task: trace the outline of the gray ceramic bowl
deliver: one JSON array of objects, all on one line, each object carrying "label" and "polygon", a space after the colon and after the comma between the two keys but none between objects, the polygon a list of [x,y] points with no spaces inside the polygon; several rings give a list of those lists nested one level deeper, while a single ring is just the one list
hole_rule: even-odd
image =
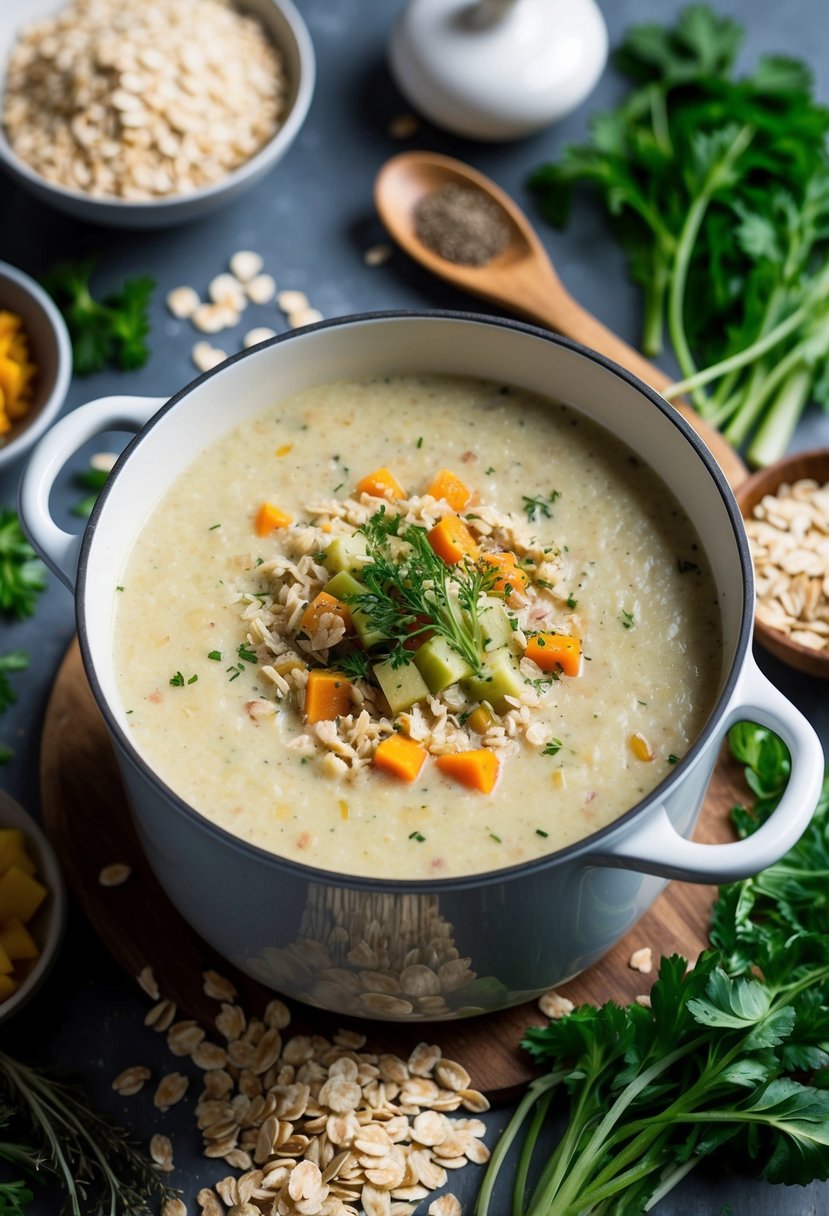
[{"label": "gray ceramic bowl", "polygon": [[[209,186],[189,193],[142,202],[96,197],[49,182],[13,152],[0,125],[0,162],[22,186],[41,200],[76,218],[90,222],[128,228],[154,228],[196,219],[229,201],[259,181],[283,156],[301,128],[310,105],[315,83],[315,59],[312,42],[304,21],[290,0],[238,0],[239,10],[258,18],[284,57],[289,83],[286,119],[272,139],[256,154],[237,169]],[[19,30],[37,20],[51,15],[66,5],[66,0],[2,0],[0,26],[0,99],[5,91],[5,67]]]},{"label": "gray ceramic bowl", "polygon": [[0,790],[0,827],[22,829],[29,854],[37,866],[37,878],[49,889],[49,896],[28,926],[41,952],[32,969],[16,992],[0,1004],[0,1025],[8,1020],[26,1004],[45,980],[56,958],[62,941],[66,919],[66,898],[64,885],[56,854],[35,821],[8,795]]},{"label": "gray ceramic bowl", "polygon": [[14,425],[6,435],[0,438],[0,469],[21,457],[47,429],[59,412],[65,399],[72,373],[72,353],[70,339],[61,314],[44,290],[29,276],[7,263],[0,261],[0,310],[9,310],[22,318],[38,371],[32,406],[26,416]]}]

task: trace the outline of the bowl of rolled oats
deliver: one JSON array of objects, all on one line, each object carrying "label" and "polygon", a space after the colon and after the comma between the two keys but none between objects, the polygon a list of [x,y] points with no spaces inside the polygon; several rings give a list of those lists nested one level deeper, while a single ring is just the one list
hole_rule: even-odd
[{"label": "bowl of rolled oats", "polygon": [[777,658],[802,672],[829,679],[829,447],[791,455],[754,474],[738,490],[737,497],[746,525],[756,576],[755,633],[758,641]]},{"label": "bowl of rolled oats", "polygon": [[122,227],[147,228],[192,220],[225,203],[261,179],[285,153],[304,122],[314,89],[315,65],[313,47],[306,26],[290,0],[147,0],[139,6],[130,0],[9,0],[0,31],[0,162],[19,183],[42,200],[79,219]]}]

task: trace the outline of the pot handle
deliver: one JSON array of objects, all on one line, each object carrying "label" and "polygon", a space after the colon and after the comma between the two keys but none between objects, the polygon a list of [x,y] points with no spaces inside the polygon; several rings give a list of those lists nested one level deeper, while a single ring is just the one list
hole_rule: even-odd
[{"label": "pot handle", "polygon": [[724,844],[704,844],[688,840],[677,832],[663,805],[619,839],[600,864],[615,865],[667,878],[693,882],[721,884],[744,879],[775,863],[794,845],[808,826],[818,801],[824,773],[824,758],[820,741],[808,721],[778,689],[766,679],[750,656],[723,720],[724,732],[738,721],[753,721],[774,731],[784,740],[791,754],[791,777],[779,804],[762,827],[745,840]]},{"label": "pot handle", "polygon": [[69,589],[73,590],[83,536],[67,532],[54,523],[49,504],[50,494],[55,480],[66,463],[81,445],[98,434],[112,430],[138,432],[167,399],[161,398],[111,396],[95,400],[77,408],[57,422],[37,444],[21,478],[18,499],[18,509],[23,530],[46,564]]}]

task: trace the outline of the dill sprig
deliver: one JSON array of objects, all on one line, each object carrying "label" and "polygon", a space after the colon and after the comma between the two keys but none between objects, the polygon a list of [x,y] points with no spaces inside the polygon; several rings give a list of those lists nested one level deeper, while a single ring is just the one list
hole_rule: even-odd
[{"label": "dill sprig", "polygon": [[466,559],[450,567],[431,549],[426,528],[416,525],[404,525],[400,516],[389,515],[383,506],[358,529],[366,538],[368,555],[372,559],[361,569],[361,578],[368,590],[347,600],[368,617],[371,625],[387,639],[392,667],[399,667],[412,661],[412,651],[405,649],[404,643],[425,633],[438,633],[477,673],[483,655],[484,643],[479,616],[480,600],[492,587],[498,572]]},{"label": "dill sprig", "polygon": [[155,1211],[155,1205],[176,1194],[165,1186],[151,1160],[132,1143],[126,1130],[94,1108],[84,1092],[45,1071],[24,1065],[0,1052],[0,1091],[7,1098],[30,1143],[3,1146],[3,1156],[26,1169],[44,1171],[58,1179],[65,1196],[64,1211],[72,1216],[112,1216],[113,1212],[141,1216]]}]

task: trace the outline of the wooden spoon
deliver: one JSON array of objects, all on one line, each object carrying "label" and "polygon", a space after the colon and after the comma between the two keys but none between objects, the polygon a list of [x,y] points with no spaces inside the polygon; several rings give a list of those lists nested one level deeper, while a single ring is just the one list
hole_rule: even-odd
[{"label": "wooden spoon", "polygon": [[[436,153],[413,151],[394,156],[381,169],[375,181],[375,201],[380,217],[393,239],[425,268],[463,290],[476,294],[590,347],[632,372],[661,394],[669,386],[671,379],[589,313],[566,291],[532,223],[508,195],[484,175],[460,161]],[[451,183],[477,187],[502,208],[511,231],[508,247],[488,264],[478,267],[454,264],[430,250],[416,235],[414,213],[420,199]],[[672,403],[710,449],[732,487],[741,484],[748,472],[733,447],[683,401]]]}]

